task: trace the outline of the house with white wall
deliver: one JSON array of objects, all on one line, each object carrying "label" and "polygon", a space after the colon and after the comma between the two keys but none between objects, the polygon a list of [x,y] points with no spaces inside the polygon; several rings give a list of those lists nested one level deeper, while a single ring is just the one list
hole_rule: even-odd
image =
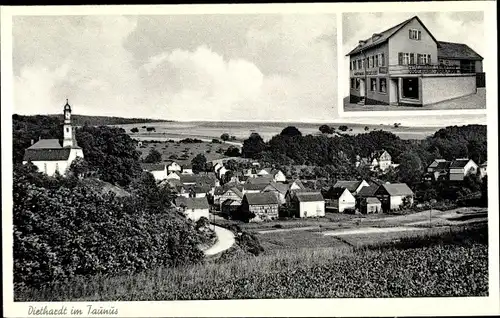
[{"label": "house with white wall", "polygon": [[325,201],[323,197],[320,192],[297,192],[293,199],[293,205],[296,216],[301,218],[314,217],[321,217],[325,216]]},{"label": "house with white wall", "polygon": [[183,213],[187,218],[195,222],[202,217],[209,219],[209,204],[206,197],[201,198],[183,197],[177,197],[175,200],[175,205],[178,211]]}]

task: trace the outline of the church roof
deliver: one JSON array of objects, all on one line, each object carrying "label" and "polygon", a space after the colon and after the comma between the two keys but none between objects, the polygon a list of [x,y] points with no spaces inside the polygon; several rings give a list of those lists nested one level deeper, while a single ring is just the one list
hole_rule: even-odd
[{"label": "church roof", "polygon": [[70,153],[72,148],[68,147],[67,148],[51,149],[26,149],[24,156],[23,161],[59,161],[68,160]]},{"label": "church roof", "polygon": [[58,139],[41,139],[28,148],[29,149],[61,149],[62,147]]}]

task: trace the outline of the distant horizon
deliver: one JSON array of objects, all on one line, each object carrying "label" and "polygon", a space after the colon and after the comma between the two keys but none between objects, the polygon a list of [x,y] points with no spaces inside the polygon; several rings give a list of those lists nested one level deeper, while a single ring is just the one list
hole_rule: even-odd
[{"label": "distant horizon", "polygon": [[[169,119],[161,118],[135,117],[126,117],[118,115],[97,115],[73,114],[73,116],[100,117],[105,118],[109,118],[113,117],[118,118],[129,119],[153,120],[157,122],[195,123],[267,123],[265,124],[274,123],[299,124],[349,124],[360,125],[383,126],[393,126],[394,123],[399,123],[404,120],[394,116],[391,123],[357,122],[351,120],[355,118],[338,118],[331,120],[320,121],[314,120],[304,120],[300,121],[290,120],[281,120],[283,121],[272,120],[196,120]],[[424,125],[414,125],[417,123],[401,123],[400,127],[429,128],[453,126],[480,125],[486,125],[486,122],[482,123],[476,123],[472,122],[468,123],[459,123],[447,122],[445,123],[431,123]],[[42,114],[23,114],[15,113],[12,115],[29,116],[62,116],[62,113]],[[381,120],[377,117],[365,117],[367,118],[360,117],[359,119],[368,121],[373,120]]]}]

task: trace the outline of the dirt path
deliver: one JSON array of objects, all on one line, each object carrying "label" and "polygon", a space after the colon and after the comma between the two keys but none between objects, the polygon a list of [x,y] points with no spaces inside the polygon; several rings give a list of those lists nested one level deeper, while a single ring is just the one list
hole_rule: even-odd
[{"label": "dirt path", "polygon": [[224,228],[215,225],[214,230],[217,236],[217,242],[212,246],[203,252],[206,256],[210,256],[215,255],[224,251],[232,247],[235,243],[235,239],[234,234],[230,231]]},{"label": "dirt path", "polygon": [[303,227],[289,228],[281,229],[263,230],[256,232],[260,234],[273,233],[285,232],[298,231],[302,231],[309,230],[318,229],[321,227],[317,226],[306,226],[308,227]]},{"label": "dirt path", "polygon": [[426,230],[422,228],[402,227],[377,228],[368,227],[363,228],[343,230],[327,231],[322,233],[323,235],[332,236],[352,235],[363,234],[368,234],[383,233],[394,232],[415,231]]}]

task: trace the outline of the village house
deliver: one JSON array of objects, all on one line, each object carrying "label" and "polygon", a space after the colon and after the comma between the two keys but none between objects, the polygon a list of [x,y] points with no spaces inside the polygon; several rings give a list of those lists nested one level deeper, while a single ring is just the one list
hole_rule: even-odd
[{"label": "village house", "polygon": [[382,204],[378,198],[374,197],[367,197],[369,198],[364,198],[361,202],[360,209],[361,213],[366,214],[377,213],[381,213],[382,211]]},{"label": "village house", "polygon": [[286,177],[283,172],[277,169],[269,168],[263,168],[265,169],[261,169],[257,174],[259,176],[268,176],[272,177],[275,182],[286,182]]},{"label": "village house", "polygon": [[[166,178],[167,180],[171,180],[173,179],[181,181],[180,180],[180,173],[178,172],[169,172]],[[168,169],[167,170],[168,172]]]},{"label": "village house", "polygon": [[226,218],[232,219],[238,212],[241,207],[241,200],[227,199],[222,202],[221,207],[221,215]]},{"label": "village house", "polygon": [[299,179],[295,179],[292,183],[290,183],[289,189],[292,190],[297,190],[306,189],[306,188],[303,184]]},{"label": "village house", "polygon": [[222,166],[216,170],[217,178],[218,176],[219,180],[222,180],[223,178],[229,170],[224,166]]},{"label": "village house", "polygon": [[178,211],[184,213],[188,219],[196,222],[198,220],[202,217],[209,219],[209,204],[206,198],[177,197],[175,200],[175,204]]},{"label": "village house", "polygon": [[248,193],[244,195],[241,206],[241,211],[243,215],[249,216],[247,221],[254,222],[258,222],[268,220],[273,220],[279,217],[279,203],[278,199],[274,193],[268,192],[262,193]]},{"label": "village house", "polygon": [[369,183],[364,180],[358,181],[352,181],[338,180],[333,186],[333,188],[341,188],[349,190],[353,196],[356,196],[360,190],[364,187],[370,186],[369,185]]},{"label": "village house", "polygon": [[193,185],[197,183],[199,181],[199,177],[196,175],[180,174],[180,180],[182,184],[187,185]]},{"label": "village house", "polygon": [[272,192],[276,194],[279,200],[281,206],[282,205],[286,203],[286,195],[288,191],[290,185],[277,182],[271,182],[270,184],[266,185],[262,191],[263,192]]},{"label": "village house", "polygon": [[448,161],[444,159],[436,159],[427,167],[426,171],[426,175],[428,178],[428,180],[436,181],[441,180],[446,180],[449,178],[449,174],[451,161]]},{"label": "village house", "polygon": [[66,175],[71,165],[76,158],[84,158],[83,149],[77,145],[77,144],[71,120],[71,106],[69,105],[67,100],[63,110],[64,117],[63,128],[63,138],[62,145],[58,139],[40,139],[24,151],[23,164],[30,162],[37,167],[39,171],[53,177],[57,173],[63,176]]},{"label": "village house", "polygon": [[167,179],[167,169],[165,164],[159,163],[141,163],[141,168],[145,171],[146,171],[152,174],[155,179],[155,180],[160,181]]},{"label": "village house", "polygon": [[413,205],[414,198],[414,194],[412,190],[404,183],[395,183],[393,184],[382,184],[375,192],[375,197],[379,199],[382,204],[382,210],[385,212],[400,209],[409,206]]},{"label": "village house", "polygon": [[259,193],[263,191],[267,186],[267,184],[259,183],[255,184],[249,183],[245,183],[247,184],[243,184],[243,192],[244,194],[249,193]]},{"label": "village house", "polygon": [[327,199],[326,204],[330,207],[335,211],[339,213],[343,213],[347,210],[351,210],[354,211],[356,207],[356,200],[352,193],[346,188],[337,187],[333,187],[326,193],[325,198]]},{"label": "village house", "polygon": [[399,24],[379,33],[373,33],[370,38],[359,41],[358,45],[346,55],[350,58],[350,77],[349,81],[350,93],[350,102],[362,104],[404,105],[423,106],[477,93],[477,86],[484,87],[484,74],[482,68],[482,57],[465,44],[438,41],[416,15],[415,16]]},{"label": "village house", "polygon": [[293,198],[292,204],[296,217],[304,218],[311,217],[321,217],[325,216],[325,201],[323,197],[320,192],[297,192]]},{"label": "village house", "polygon": [[479,168],[477,164],[471,159],[461,158],[463,159],[458,159],[454,160],[450,163],[449,170],[449,181],[463,181],[465,176],[472,174],[476,174]]},{"label": "village house", "polygon": [[192,197],[198,198],[205,197],[212,191],[212,187],[206,184],[196,184],[192,186],[188,186],[189,196]]},{"label": "village house", "polygon": [[217,200],[219,202],[219,206],[220,210],[222,207],[222,203],[228,199],[232,199],[232,200],[241,202],[243,198],[244,194],[241,190],[236,187],[231,187],[222,192],[218,197]]},{"label": "village house", "polygon": [[182,170],[182,167],[177,163],[173,161],[169,162],[167,162],[167,169],[168,173],[175,172],[179,172],[179,174]]},{"label": "village house", "polygon": [[366,186],[360,189],[360,190],[356,196],[356,207],[362,210],[362,206],[366,203],[364,201],[368,198],[376,198],[375,193],[378,188],[381,185],[375,184],[371,184],[368,186]]},{"label": "village house", "polygon": [[184,164],[182,165],[182,169],[181,173],[184,174],[192,175],[193,174],[192,165],[190,164]]}]

